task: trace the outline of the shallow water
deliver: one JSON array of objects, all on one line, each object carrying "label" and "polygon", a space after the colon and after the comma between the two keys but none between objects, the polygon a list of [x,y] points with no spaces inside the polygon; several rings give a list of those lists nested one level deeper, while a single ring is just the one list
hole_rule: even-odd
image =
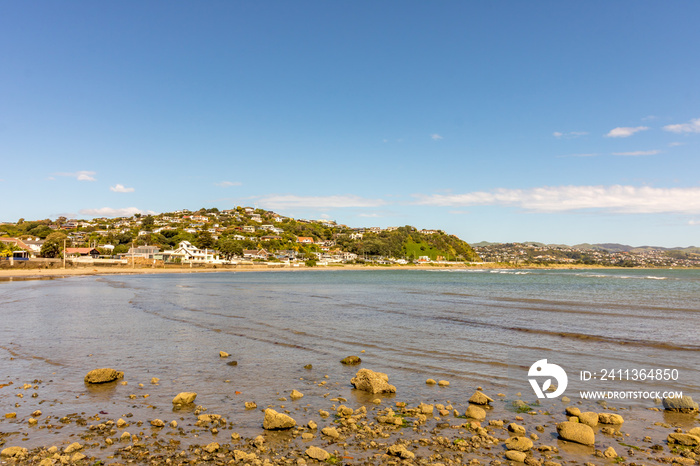
[{"label": "shallow water", "polygon": [[[125,410],[151,418],[172,416],[170,401],[179,391],[197,391],[197,403],[236,419],[238,429],[259,429],[259,414],[244,411],[243,401],[257,400],[259,407],[274,403],[282,394],[300,386],[310,394],[343,395],[358,405],[368,400],[350,389],[349,381],[358,368],[341,366],[339,360],[353,353],[362,357],[362,366],[387,373],[397,389],[397,399],[414,402],[441,399],[464,403],[478,385],[490,392],[535,399],[526,377],[529,366],[542,358],[564,367],[569,377],[566,395],[576,402],[579,390],[678,390],[699,398],[700,270],[595,270],[461,270],[427,271],[404,270],[316,271],[91,277],[77,277],[48,281],[5,282],[0,284],[0,385],[12,382],[16,385],[0,389],[0,402],[4,412],[15,411],[24,419],[43,401],[51,406],[51,414],[108,412],[110,416],[121,416]],[[580,381],[580,370],[677,369],[676,381],[643,380]],[[129,384],[89,389],[82,380],[90,368],[111,367],[125,372]],[[39,400],[16,397],[18,386],[39,379]],[[449,392],[440,392],[424,383],[427,378],[450,380]],[[617,400],[618,405],[630,408],[655,406],[651,400]],[[29,444],[60,434],[33,432]],[[229,359],[218,358],[220,349],[231,354]],[[162,379],[158,386],[148,383],[153,376]],[[329,380],[324,387],[310,383]]]}]

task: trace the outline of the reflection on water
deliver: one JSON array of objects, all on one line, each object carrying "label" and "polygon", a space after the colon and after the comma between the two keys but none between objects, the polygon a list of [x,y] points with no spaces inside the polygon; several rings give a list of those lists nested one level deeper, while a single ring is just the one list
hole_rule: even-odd
[{"label": "reflection on water", "polygon": [[[94,277],[77,277],[41,282],[24,281],[0,284],[0,382],[43,380],[39,391],[52,400],[72,399],[71,411],[76,403],[109,411],[109,404],[134,394],[133,409],[166,408],[162,403],[181,391],[198,391],[198,402],[214,407],[233,406],[243,417],[242,396],[270,401],[299,381],[329,375],[330,380],[349,381],[357,369],[340,365],[338,361],[349,354],[361,355],[364,366],[387,373],[404,400],[436,396],[434,390],[424,384],[426,378],[445,379],[465,393],[480,385],[495,392],[529,390],[529,384],[511,369],[526,370],[535,360],[547,358],[567,369],[571,379],[581,370],[632,368],[677,368],[682,376],[675,382],[645,381],[643,385],[619,382],[615,388],[679,389],[690,395],[698,392],[700,381],[696,368],[700,347],[696,336],[700,323],[700,272],[672,270],[518,271],[325,271]],[[86,371],[108,366],[125,372],[129,384],[86,389],[83,380]],[[0,389],[0,401],[7,404],[14,392]],[[152,376],[162,379],[159,385],[148,384]],[[227,360],[218,357],[221,350],[232,354]],[[581,387],[572,379],[571,390]],[[317,389],[321,396],[329,387]],[[302,367],[312,363],[311,372]]]}]

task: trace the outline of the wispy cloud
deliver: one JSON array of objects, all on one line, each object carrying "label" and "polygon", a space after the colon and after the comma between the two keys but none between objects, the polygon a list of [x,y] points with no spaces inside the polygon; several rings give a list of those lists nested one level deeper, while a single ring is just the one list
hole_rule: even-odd
[{"label": "wispy cloud", "polygon": [[88,209],[88,208],[80,210],[80,214],[89,216],[98,217],[129,217],[135,214],[156,214],[152,211],[143,211],[135,207],[120,208],[102,207],[103,208]]},{"label": "wispy cloud", "polygon": [[663,127],[664,130],[675,133],[700,133],[700,118],[692,119],[689,123],[668,125]]},{"label": "wispy cloud", "polygon": [[415,195],[416,199],[415,204],[424,205],[456,207],[461,206],[496,205],[516,207],[535,212],[561,212],[583,210],[598,210],[616,213],[700,213],[700,187],[684,188],[657,188],[614,185],[612,186],[574,186],[542,187],[527,189],[510,189],[502,188],[494,190],[451,195]]},{"label": "wispy cloud", "polygon": [[688,221],[688,225],[700,225],[700,220],[696,219],[692,219]]},{"label": "wispy cloud", "polygon": [[642,118],[642,121],[653,121],[658,119],[658,117],[654,115],[649,115],[647,116]]},{"label": "wispy cloud", "polygon": [[375,213],[362,213],[357,215],[359,216],[357,217],[366,218],[379,218],[380,216],[379,214]]},{"label": "wispy cloud", "polygon": [[436,140],[441,140],[444,138],[439,134],[435,133],[430,135],[431,139]]},{"label": "wispy cloud", "polygon": [[552,135],[557,138],[562,139],[560,138],[569,139],[576,138],[590,134],[587,132],[577,131],[573,131],[571,132],[553,132]]},{"label": "wispy cloud", "polygon": [[670,147],[676,147],[684,145],[684,143],[678,142],[672,142],[667,145]]},{"label": "wispy cloud", "polygon": [[277,195],[271,195],[259,199],[258,203],[272,209],[307,208],[323,209],[338,208],[347,208],[376,207],[385,205],[386,201],[379,199],[369,199],[354,195],[318,196]]},{"label": "wispy cloud", "polygon": [[54,173],[55,176],[70,177],[76,178],[79,181],[96,181],[95,174],[96,176],[96,172],[92,171],[80,171],[76,172],[64,172]]},{"label": "wispy cloud", "polygon": [[638,132],[645,131],[649,129],[649,127],[643,126],[636,127],[618,127],[611,130],[606,135],[606,137],[623,138],[629,137]]},{"label": "wispy cloud", "polygon": [[116,186],[111,186],[110,189],[111,191],[121,193],[128,193],[133,192],[136,190],[132,187],[124,187],[126,186],[119,184],[114,185]]},{"label": "wispy cloud", "polygon": [[222,182],[215,183],[215,185],[220,187],[224,187],[241,186],[242,184],[241,182],[221,181]]},{"label": "wispy cloud", "polygon": [[619,156],[645,156],[656,155],[662,152],[658,150],[650,150],[648,151],[642,151],[620,152],[616,152],[612,153],[612,155]]}]

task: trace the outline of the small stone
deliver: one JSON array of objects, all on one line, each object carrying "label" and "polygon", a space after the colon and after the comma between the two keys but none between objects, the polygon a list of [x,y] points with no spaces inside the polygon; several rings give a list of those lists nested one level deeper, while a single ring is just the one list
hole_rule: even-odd
[{"label": "small stone", "polygon": [[116,422],[117,427],[119,428],[123,428],[127,426],[128,424],[126,421],[121,418]]},{"label": "small stone", "polygon": [[325,450],[315,446],[310,446],[305,452],[306,455],[313,459],[320,461],[325,461],[330,458],[331,455]]},{"label": "small stone", "polygon": [[524,452],[515,450],[510,450],[506,451],[505,455],[508,460],[519,462],[524,462],[527,456],[528,455]]},{"label": "small stone", "polygon": [[618,456],[617,451],[616,453],[615,449],[611,446],[604,451],[603,455],[607,458],[617,458]]},{"label": "small stone", "polygon": [[169,423],[169,424],[171,428],[177,428],[178,424],[176,420],[174,420]]},{"label": "small stone", "polygon": [[202,446],[203,450],[211,454],[219,450],[220,448],[220,444],[216,442],[213,442],[203,447]]},{"label": "small stone", "polygon": [[79,452],[75,452],[71,457],[70,460],[72,463],[76,463],[82,460],[87,457],[87,456]]},{"label": "small stone", "polygon": [[415,453],[408,451],[404,445],[395,444],[391,446],[387,449],[387,454],[391,456],[395,456],[404,459],[411,459],[415,458]]},{"label": "small stone", "polygon": [[160,380],[159,378],[155,377],[153,377],[150,382],[150,383],[154,385],[158,385]]},{"label": "small stone", "polygon": [[515,423],[510,423],[508,426],[508,431],[512,432],[519,435],[524,435],[526,432],[526,428]]},{"label": "small stone", "polygon": [[421,403],[418,405],[418,409],[421,414],[428,415],[432,415],[434,410],[434,405],[430,404]]},{"label": "small stone", "polygon": [[304,366],[304,369],[310,370],[314,368],[313,367],[312,364],[308,364]]},{"label": "small stone", "polygon": [[161,428],[165,426],[165,424],[163,420],[159,419],[154,419],[150,421],[150,424],[154,427],[156,427]]},{"label": "small stone", "polygon": [[579,418],[579,422],[592,427],[597,427],[599,420],[599,415],[594,412],[581,412],[577,417]]},{"label": "small stone", "polygon": [[479,405],[488,405],[489,403],[494,401],[494,400],[486,395],[482,392],[480,391],[476,391],[470,398],[467,402]]},{"label": "small stone", "polygon": [[374,394],[381,393],[396,393],[396,387],[388,383],[388,374],[373,371],[368,369],[361,369],[357,372],[355,377],[351,379],[351,383],[356,389],[366,391]]},{"label": "small stone", "polygon": [[668,435],[667,440],[669,444],[678,444],[686,446],[696,446],[700,445],[700,437],[695,435],[690,434],[678,433],[672,433]]},{"label": "small stone", "polygon": [[106,383],[114,381],[120,379],[124,377],[124,373],[110,368],[102,368],[100,369],[95,369],[91,371],[85,376],[84,381],[85,383],[96,384]]},{"label": "small stone", "polygon": [[248,410],[256,409],[257,408],[257,404],[254,402],[245,402],[245,409]]},{"label": "small stone", "polygon": [[618,425],[625,423],[623,417],[617,414],[611,413],[600,413],[598,416],[598,420],[601,424]]},{"label": "small stone", "polygon": [[74,442],[66,447],[63,452],[66,454],[74,453],[73,452],[81,450],[83,447],[80,443],[76,442]]},{"label": "small stone", "polygon": [[9,412],[11,413],[6,413],[5,416],[6,419],[11,419],[16,418],[17,414],[16,412]]},{"label": "small stone", "polygon": [[465,417],[481,421],[485,420],[486,414],[485,410],[477,406],[473,405],[469,405],[465,413]]},{"label": "small stone", "polygon": [[449,386],[450,384],[450,382],[445,380],[442,380],[438,381],[438,386],[445,387]]},{"label": "small stone", "polygon": [[530,450],[533,446],[533,442],[529,438],[520,436],[516,436],[508,438],[505,442],[505,445],[508,450],[514,450],[522,452]]},{"label": "small stone", "polygon": [[239,433],[235,432],[231,434],[231,439],[234,441],[240,440],[241,439],[241,435]]},{"label": "small stone", "polygon": [[282,413],[280,413],[270,408],[265,410],[265,415],[263,425],[264,430],[284,430],[293,428],[296,424],[296,422],[293,418]]},{"label": "small stone", "polygon": [[574,416],[578,417],[581,413],[580,409],[578,407],[568,406],[565,411],[568,416]]},{"label": "small stone", "polygon": [[557,432],[562,439],[585,445],[594,445],[595,441],[595,434],[593,430],[590,426],[584,424],[571,422],[564,422],[557,424]]},{"label": "small stone", "polygon": [[341,360],[340,362],[345,365],[357,365],[361,363],[361,359],[357,356],[348,356]]},{"label": "small stone", "polygon": [[304,395],[300,392],[296,390],[292,390],[290,397],[292,400],[296,400],[302,398]]},{"label": "small stone", "polygon": [[42,411],[38,410],[37,410],[32,413],[32,416],[36,418],[37,417],[41,416],[42,415]]},{"label": "small stone", "polygon": [[334,439],[339,439],[340,435],[335,427],[326,427],[321,430],[322,434],[326,436],[330,437]]},{"label": "small stone", "polygon": [[28,449],[22,447],[18,447],[10,447],[3,449],[0,453],[0,457],[15,458],[21,458],[25,457],[28,453]]},{"label": "small stone", "polygon": [[30,426],[34,426],[38,424],[38,423],[37,419],[33,418],[30,418],[28,421],[28,425]]},{"label": "small stone", "polygon": [[307,426],[308,428],[314,430],[318,428],[317,423],[312,420],[309,420],[307,424]]},{"label": "small stone", "polygon": [[229,353],[222,351],[220,351],[219,354],[220,358],[227,358],[231,355]]},{"label": "small stone", "polygon": [[669,411],[685,413],[691,413],[698,412],[699,408],[698,403],[693,401],[692,397],[688,396],[684,396],[679,398],[664,398],[662,403],[665,410]]},{"label": "small stone", "polygon": [[172,404],[178,406],[182,406],[192,404],[195,400],[197,396],[197,393],[191,392],[181,392],[173,399]]}]

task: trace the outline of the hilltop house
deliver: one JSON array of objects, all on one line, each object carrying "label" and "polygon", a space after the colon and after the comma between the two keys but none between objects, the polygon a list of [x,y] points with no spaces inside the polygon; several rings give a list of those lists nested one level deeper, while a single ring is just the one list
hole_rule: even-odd
[{"label": "hilltop house", "polygon": [[307,244],[314,244],[314,239],[311,237],[297,237],[297,241],[298,243]]}]

